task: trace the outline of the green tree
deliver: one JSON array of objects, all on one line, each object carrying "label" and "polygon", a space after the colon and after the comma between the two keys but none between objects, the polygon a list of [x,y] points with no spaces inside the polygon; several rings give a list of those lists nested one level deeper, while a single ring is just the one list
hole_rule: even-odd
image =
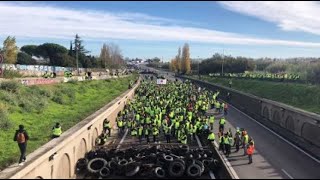
[{"label": "green tree", "polygon": [[36,60],[33,59],[32,56],[24,52],[19,52],[17,56],[17,64],[30,65],[35,65],[37,64]]},{"label": "green tree", "polygon": [[49,58],[49,63],[47,64],[54,66],[60,66],[63,64],[61,58],[62,54],[67,54],[68,50],[65,47],[58,44],[52,43],[45,43],[43,44],[38,46],[37,51],[39,54],[40,55],[45,58]]},{"label": "green tree", "polygon": [[35,45],[25,45],[21,47],[20,50],[26,53],[31,56],[38,56],[37,47],[39,46]]},{"label": "green tree", "polygon": [[16,45],[16,41],[15,37],[11,37],[9,36],[4,40],[3,44],[3,48],[4,62],[10,64],[15,64],[17,60],[18,48]]}]

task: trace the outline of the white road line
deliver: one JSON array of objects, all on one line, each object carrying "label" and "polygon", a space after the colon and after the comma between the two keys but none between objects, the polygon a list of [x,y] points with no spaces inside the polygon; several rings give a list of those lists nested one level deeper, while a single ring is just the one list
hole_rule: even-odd
[{"label": "white road line", "polygon": [[235,109],[239,112],[241,113],[250,119],[254,121],[276,136],[289,144],[295,148],[309,157],[318,163],[320,163],[320,160],[317,159],[297,146],[292,143],[281,136],[279,135],[275,132],[259,122],[248,115],[241,111],[237,108],[229,104],[229,106],[233,107]]},{"label": "white road line", "polygon": [[[223,158],[226,163],[226,164],[235,178],[235,179],[239,179],[239,178],[237,174],[234,170],[233,168],[226,157],[223,155],[222,156]],[[195,135],[197,142],[200,149],[203,150],[203,146],[202,146],[200,141],[197,135],[196,136]],[[211,179],[216,179],[212,171],[209,171],[209,176],[210,174]],[[215,146],[218,147],[217,143],[214,141]]]},{"label": "white road line", "polygon": [[216,178],[212,171],[210,169],[209,174],[211,178],[212,179],[216,179]]},{"label": "white road line", "polygon": [[[228,167],[233,175],[235,179],[240,179],[238,175],[237,174],[228,160],[222,152],[221,154],[218,150],[218,152],[222,157]],[[219,147],[216,141],[214,141],[214,144],[217,149]]]},{"label": "white road line", "polygon": [[290,174],[283,169],[281,169],[290,179],[294,179]]},{"label": "white road line", "polygon": [[127,135],[128,131],[128,129],[126,129],[125,133],[122,138],[116,149],[119,149],[124,140]]}]

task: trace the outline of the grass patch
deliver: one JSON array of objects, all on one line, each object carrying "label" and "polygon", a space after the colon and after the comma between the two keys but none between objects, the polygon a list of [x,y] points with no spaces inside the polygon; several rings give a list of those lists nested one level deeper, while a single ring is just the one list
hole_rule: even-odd
[{"label": "grass patch", "polygon": [[[286,83],[254,80],[236,79],[232,79],[232,88],[248,93],[252,94],[256,96],[268,99],[279,102],[299,108],[307,111],[316,113],[320,115],[320,106],[319,108],[320,100],[320,85],[312,85],[293,83]],[[215,78],[207,76],[202,76],[202,80],[221,85],[228,87],[229,79],[225,78]]]},{"label": "grass patch", "polygon": [[19,124],[23,124],[30,135],[30,139],[27,150],[28,154],[32,152],[49,141],[51,134],[51,129],[56,122],[60,122],[64,132],[88,116],[108,103],[128,89],[129,80],[135,81],[137,75],[118,79],[113,79],[109,81],[104,80],[73,83],[66,83],[54,85],[45,85],[28,87],[22,86],[17,87],[14,92],[10,88],[9,92],[6,88],[0,88],[0,144],[0,170],[13,163],[18,161],[19,151],[17,144],[13,140],[13,136]]}]

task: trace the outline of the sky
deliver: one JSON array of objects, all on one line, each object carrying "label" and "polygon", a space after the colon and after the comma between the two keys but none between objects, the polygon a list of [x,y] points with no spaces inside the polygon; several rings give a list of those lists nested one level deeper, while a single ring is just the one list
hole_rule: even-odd
[{"label": "sky", "polygon": [[68,48],[76,33],[84,40],[85,47],[94,55],[99,55],[103,43],[117,43],[120,47],[124,57],[144,59],[158,57],[167,62],[176,55],[179,48],[188,43],[190,47],[190,58],[209,58],[215,53],[223,53],[227,55],[258,58],[263,57],[279,58],[296,57],[320,57],[320,3],[309,1],[292,2],[288,1],[277,2],[273,1],[260,1],[254,2],[228,1],[216,2],[204,1],[187,1],[183,2],[163,1],[154,2],[142,1],[101,2],[95,1],[91,2],[82,1],[78,2],[66,1],[12,2],[0,2],[0,43],[8,36],[15,36],[18,47],[28,44],[38,45],[46,42],[57,43]]}]

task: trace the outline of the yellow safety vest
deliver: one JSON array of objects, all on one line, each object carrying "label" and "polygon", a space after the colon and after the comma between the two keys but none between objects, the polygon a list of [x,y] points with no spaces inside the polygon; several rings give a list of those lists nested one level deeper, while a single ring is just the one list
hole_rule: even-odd
[{"label": "yellow safety vest", "polygon": [[215,140],[215,136],[214,133],[210,133],[208,137],[208,140]]},{"label": "yellow safety vest", "polygon": [[62,134],[62,130],[60,126],[59,128],[54,127],[54,129],[52,131],[53,135],[58,136],[60,136]]}]

